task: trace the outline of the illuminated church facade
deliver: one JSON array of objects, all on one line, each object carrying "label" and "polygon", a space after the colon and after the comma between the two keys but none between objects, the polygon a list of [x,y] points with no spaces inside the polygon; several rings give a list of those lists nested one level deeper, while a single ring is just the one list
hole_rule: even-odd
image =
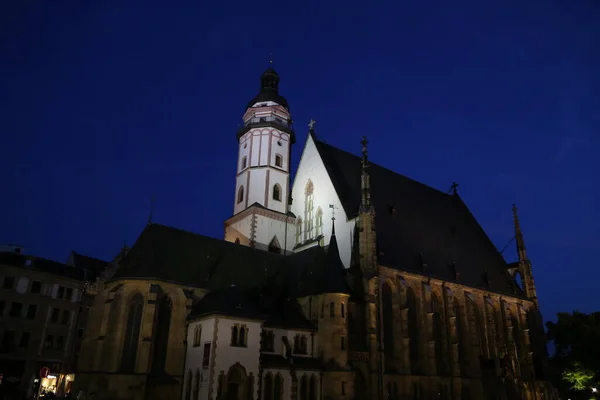
[{"label": "illuminated church facade", "polygon": [[120,264],[94,286],[96,294],[83,343],[75,387],[94,394],[96,399],[254,399],[258,400],[403,399],[550,399],[555,393],[545,378],[545,343],[533,276],[517,214],[513,206],[517,251],[515,263],[506,263],[455,190],[447,194],[370,162],[364,137],[360,156],[348,153],[319,140],[312,121],[293,183],[290,176],[291,150],[296,141],[288,101],[279,94],[279,75],[270,67],[261,76],[261,91],[248,103],[237,138],[238,150],[233,215],[225,221],[224,241],[154,223],[148,224]]}]

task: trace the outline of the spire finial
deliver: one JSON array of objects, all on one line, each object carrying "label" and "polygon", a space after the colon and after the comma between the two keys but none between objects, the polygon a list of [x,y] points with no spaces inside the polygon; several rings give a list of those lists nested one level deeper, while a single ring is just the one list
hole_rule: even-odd
[{"label": "spire finial", "polygon": [[314,133],[314,127],[316,123],[316,121],[315,120],[311,118],[308,125],[309,129],[310,134],[311,133]]},{"label": "spire finial", "polygon": [[156,199],[155,195],[154,197],[153,195],[151,199],[150,209],[149,213],[148,224],[152,224],[154,208],[155,203]]},{"label": "spire finial", "polygon": [[335,236],[335,210],[338,208],[333,204],[329,204],[329,208],[333,209],[332,210],[332,219],[331,217],[332,223],[332,236]]},{"label": "spire finial", "polygon": [[368,142],[366,136],[363,136],[361,140],[362,151],[361,166],[361,185],[362,197],[361,206],[363,210],[367,210],[371,205],[370,196],[370,178],[368,172],[369,163],[368,160],[368,151],[367,146]]},{"label": "spire finial", "polygon": [[273,63],[273,53],[271,53],[273,52],[269,53],[269,64],[272,65]]}]

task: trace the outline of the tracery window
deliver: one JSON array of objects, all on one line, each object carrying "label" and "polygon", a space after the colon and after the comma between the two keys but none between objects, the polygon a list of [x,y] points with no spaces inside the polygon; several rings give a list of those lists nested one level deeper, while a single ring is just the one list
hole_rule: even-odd
[{"label": "tracery window", "polygon": [[314,224],[314,186],[311,180],[309,179],[306,185],[305,190],[305,201],[304,236],[304,240],[308,240],[314,238],[314,230],[313,232]]},{"label": "tracery window", "polygon": [[125,335],[121,363],[121,370],[129,372],[134,372],[136,364],[142,316],[144,299],[140,293],[136,293],[131,300],[129,305]]},{"label": "tracery window", "polygon": [[323,233],[323,212],[321,208],[322,207],[318,207],[316,213],[316,236],[322,235]]},{"label": "tracery window", "polygon": [[236,324],[232,327],[231,340],[231,347],[247,347],[247,342],[248,328],[244,325]]},{"label": "tracery window", "polygon": [[157,311],[158,314],[155,320],[154,333],[154,348],[152,366],[152,370],[156,373],[164,372],[169,348],[169,333],[171,324],[172,308],[172,302],[170,296],[163,296],[158,300]]},{"label": "tracery window", "polygon": [[383,323],[384,345],[384,353],[388,362],[394,357],[394,325],[393,302],[393,296],[392,289],[389,282],[384,282],[382,289],[382,311]]}]

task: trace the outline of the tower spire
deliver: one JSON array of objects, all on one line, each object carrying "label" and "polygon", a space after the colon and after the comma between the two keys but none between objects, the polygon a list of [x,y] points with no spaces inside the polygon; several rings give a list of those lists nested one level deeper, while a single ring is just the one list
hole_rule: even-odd
[{"label": "tower spire", "polygon": [[361,142],[362,149],[361,166],[361,208],[365,211],[371,208],[371,204],[370,181],[370,177],[368,171],[369,166],[368,157],[368,147],[367,149],[368,142],[366,136],[363,136]]},{"label": "tower spire", "polygon": [[525,262],[529,259],[527,259],[526,249],[524,241],[523,234],[521,230],[520,223],[517,212],[518,210],[514,203],[512,206],[515,233],[515,237],[519,262]]},{"label": "tower spire", "polygon": [[514,203],[512,208],[515,230],[515,235],[518,257],[518,270],[521,276],[524,291],[527,298],[531,300],[537,305],[537,296],[535,284],[532,271],[531,263],[527,256],[524,240],[517,212],[517,208]]}]

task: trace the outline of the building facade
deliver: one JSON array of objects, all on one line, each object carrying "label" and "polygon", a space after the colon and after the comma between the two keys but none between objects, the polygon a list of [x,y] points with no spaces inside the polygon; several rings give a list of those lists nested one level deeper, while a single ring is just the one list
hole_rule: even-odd
[{"label": "building facade", "polygon": [[[74,377],[75,361],[78,356],[78,350],[84,331],[85,298],[84,294],[85,282],[83,271],[57,262],[25,255],[21,246],[16,246],[12,248],[4,247],[0,253],[0,372],[3,376],[2,392],[35,394],[39,391],[51,391],[58,394],[69,393]],[[40,377],[40,371],[43,367],[49,369],[46,377]]]},{"label": "building facade", "polygon": [[99,399],[299,399],[549,399],[554,393],[544,374],[546,352],[533,275],[515,207],[513,211],[517,249],[514,263],[505,262],[456,191],[447,194],[369,162],[367,142],[363,137],[360,157],[319,141],[312,121],[296,175],[290,184],[290,153],[296,139],[287,100],[279,94],[279,75],[270,67],[261,77],[260,93],[248,103],[237,135],[238,155],[232,216],[225,221],[224,241],[158,224],[148,224],[112,276],[100,283],[83,340],[76,385]]}]

